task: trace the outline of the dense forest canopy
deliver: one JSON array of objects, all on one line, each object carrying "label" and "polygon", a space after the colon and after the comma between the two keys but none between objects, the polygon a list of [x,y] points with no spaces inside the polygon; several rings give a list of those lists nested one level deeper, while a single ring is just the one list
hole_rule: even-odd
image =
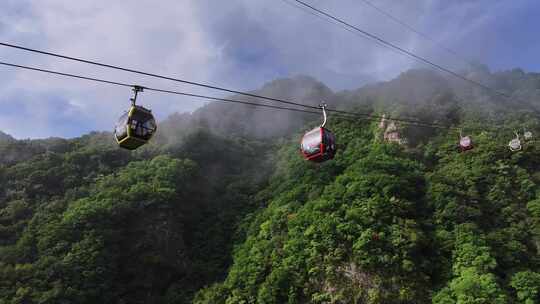
[{"label": "dense forest canopy", "polygon": [[540,144],[534,139],[523,144],[523,151],[511,152],[506,145],[516,132],[530,131],[540,136],[540,121],[535,114],[540,92],[540,75],[517,70],[492,73],[481,65],[466,71],[467,77],[486,83],[516,99],[489,96],[486,92],[429,70],[411,70],[392,80],[350,91],[334,92],[313,78],[303,76],[272,81],[254,93],[313,104],[326,101],[331,107],[393,117],[407,117],[461,129],[474,138],[474,149],[460,154],[457,148],[458,133],[452,128],[435,129],[397,123],[403,144],[386,142],[378,121],[344,119],[330,116],[328,127],[337,135],[338,151],[335,159],[322,164],[306,163],[298,153],[298,140],[301,134],[320,123],[320,116],[211,103],[190,114],[175,114],[160,123],[158,133],[150,144],[132,153],[116,148],[110,132],[96,132],[72,139],[17,140],[0,131],[0,304],[75,303],[423,303],[445,304],[540,303]]}]

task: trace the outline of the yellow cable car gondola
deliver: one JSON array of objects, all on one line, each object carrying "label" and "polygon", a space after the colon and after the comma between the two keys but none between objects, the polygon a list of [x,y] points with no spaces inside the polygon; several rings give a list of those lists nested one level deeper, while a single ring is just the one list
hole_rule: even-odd
[{"label": "yellow cable car gondola", "polygon": [[156,122],[150,110],[136,104],[136,101],[138,93],[143,91],[143,87],[138,86],[133,86],[134,96],[135,97],[131,98],[132,104],[129,110],[123,115],[119,119],[116,125],[114,133],[116,141],[120,147],[130,150],[134,150],[148,142],[157,130]]}]

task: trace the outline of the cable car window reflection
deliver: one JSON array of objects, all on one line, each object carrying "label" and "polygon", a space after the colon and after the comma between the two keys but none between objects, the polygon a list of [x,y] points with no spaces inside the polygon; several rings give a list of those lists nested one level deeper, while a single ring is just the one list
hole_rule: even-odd
[{"label": "cable car window reflection", "polygon": [[335,150],[335,145],[336,139],[334,134],[329,132],[325,132],[327,135],[328,133],[329,138],[328,139],[330,140],[326,143],[328,143],[328,147]]},{"label": "cable car window reflection", "polygon": [[151,137],[156,128],[156,124],[154,119],[152,118],[142,123],[143,135],[144,138],[148,138]]},{"label": "cable car window reflection", "polygon": [[314,130],[313,130],[306,134],[305,135],[302,141],[302,150],[310,154],[317,153],[320,151],[321,137],[321,132],[319,128],[318,128]]},{"label": "cable car window reflection", "polygon": [[122,139],[126,137],[127,135],[127,129],[126,127],[128,122],[129,114],[130,113],[124,113],[119,119],[115,128],[115,133],[118,139]]},{"label": "cable car window reflection", "polygon": [[143,125],[143,127],[147,129],[148,130],[150,131],[148,132],[152,132],[156,127],[155,121],[153,119],[146,121]]}]

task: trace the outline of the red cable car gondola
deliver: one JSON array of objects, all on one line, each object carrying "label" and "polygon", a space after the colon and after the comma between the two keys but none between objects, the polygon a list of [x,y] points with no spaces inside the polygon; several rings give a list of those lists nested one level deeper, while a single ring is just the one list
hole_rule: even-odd
[{"label": "red cable car gondola", "polygon": [[325,128],[327,117],[325,109],[326,105],[324,104],[320,106],[322,107],[324,120],[321,126],[314,129],[308,132],[302,137],[301,144],[301,152],[306,160],[308,160],[319,163],[328,160],[333,159],[337,149],[336,150],[335,136],[331,131]]}]

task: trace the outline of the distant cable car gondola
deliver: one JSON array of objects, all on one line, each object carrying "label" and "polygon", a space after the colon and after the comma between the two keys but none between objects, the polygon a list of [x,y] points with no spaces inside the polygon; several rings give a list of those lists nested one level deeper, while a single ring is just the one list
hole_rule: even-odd
[{"label": "distant cable car gondola", "polygon": [[309,160],[315,162],[323,162],[330,159],[333,159],[337,149],[336,150],[335,136],[331,131],[325,128],[325,125],[327,120],[326,105],[322,103],[321,108],[322,108],[324,121],[320,127],[315,128],[304,135],[301,141],[301,152],[306,160]]},{"label": "distant cable car gondola", "polygon": [[464,152],[473,149],[473,144],[472,140],[470,136],[467,136],[463,137],[461,132],[461,130],[459,135],[460,137],[459,144],[459,148],[461,152]]},{"label": "distant cable car gondola", "polygon": [[533,135],[531,131],[528,131],[524,130],[524,139],[527,141],[531,140],[533,137]]},{"label": "distant cable car gondola", "polygon": [[514,152],[518,151],[522,149],[521,141],[518,133],[516,131],[516,138],[512,139],[509,143],[508,145],[510,150],[513,152]]},{"label": "distant cable car gondola", "polygon": [[119,119],[116,125],[114,134],[117,142],[120,147],[130,150],[134,150],[139,147],[147,143],[156,131],[157,127],[155,120],[150,110],[140,106],[136,105],[136,101],[138,93],[143,91],[143,87],[138,86],[134,86],[133,90],[134,92],[134,97],[130,99],[132,103],[130,109],[123,115]]}]

